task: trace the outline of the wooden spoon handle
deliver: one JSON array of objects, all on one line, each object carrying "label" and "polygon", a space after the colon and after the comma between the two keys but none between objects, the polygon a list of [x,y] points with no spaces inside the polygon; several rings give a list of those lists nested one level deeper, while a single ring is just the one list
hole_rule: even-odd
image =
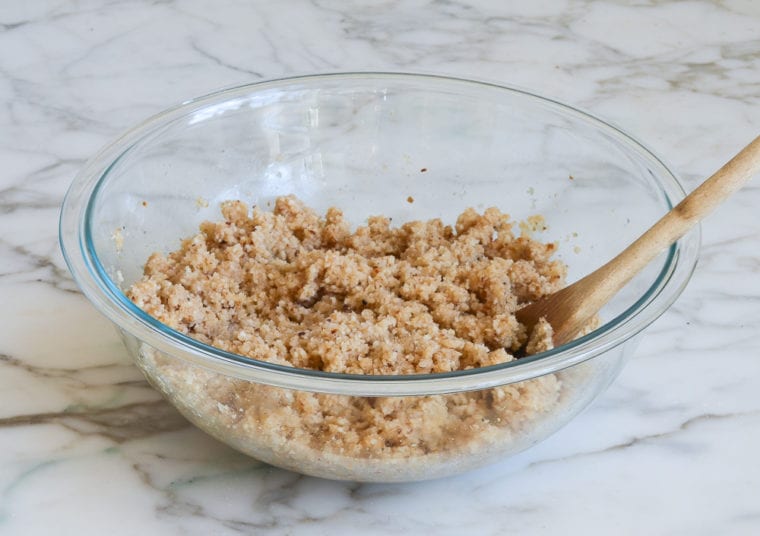
[{"label": "wooden spoon handle", "polygon": [[[712,211],[718,205],[740,188],[755,174],[760,170],[760,135],[698,187],[629,246],[619,255],[599,269],[605,271],[615,291],[626,283],[664,249],[676,241]],[[606,297],[604,303],[610,299],[611,295]]]},{"label": "wooden spoon handle", "polygon": [[760,135],[727,163],[611,261],[571,285],[522,308],[516,312],[517,319],[531,329],[540,318],[545,318],[553,328],[555,345],[563,344],[570,341],[626,283],[664,249],[682,236],[726,198],[738,189],[760,170]]}]

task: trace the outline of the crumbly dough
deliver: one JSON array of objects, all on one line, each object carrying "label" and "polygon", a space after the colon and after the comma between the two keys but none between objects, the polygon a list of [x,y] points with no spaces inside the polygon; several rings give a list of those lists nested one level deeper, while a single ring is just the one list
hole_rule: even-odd
[{"label": "crumbly dough", "polygon": [[[323,218],[292,196],[277,198],[272,213],[236,200],[222,203],[223,222],[203,222],[200,234],[183,241],[180,249],[167,255],[153,254],[145,265],[144,276],[131,287],[127,295],[143,310],[177,330],[206,343],[248,357],[294,367],[363,375],[439,373],[509,362],[520,347],[532,354],[551,348],[551,326],[541,321],[530,334],[514,317],[515,309],[563,286],[566,266],[551,257],[557,245],[513,234],[513,221],[493,207],[480,214],[470,208],[459,216],[453,228],[437,220],[413,221],[394,228],[389,218],[376,216],[352,232],[340,209],[330,208]],[[350,463],[428,458],[447,459],[508,440],[554,409],[563,387],[556,374],[476,392],[416,397],[356,397],[295,391],[238,380],[196,368],[173,358],[151,356],[145,366],[153,379],[196,423],[237,447],[271,463],[304,471],[303,458],[312,457],[309,473],[353,479]],[[340,472],[319,471],[329,458]]]}]

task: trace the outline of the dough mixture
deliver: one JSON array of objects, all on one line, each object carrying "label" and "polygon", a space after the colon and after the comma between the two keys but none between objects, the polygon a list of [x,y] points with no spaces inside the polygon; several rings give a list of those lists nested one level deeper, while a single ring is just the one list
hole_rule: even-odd
[{"label": "dough mixture", "polygon": [[[389,218],[377,215],[353,231],[338,208],[330,208],[322,218],[293,196],[278,198],[271,212],[235,200],[222,203],[223,221],[202,223],[199,234],[184,240],[178,250],[166,255],[154,253],[145,264],[144,276],[129,289],[128,296],[142,309],[174,329],[210,345],[248,357],[292,367],[363,375],[440,373],[510,362],[520,347],[532,354],[551,348],[551,327],[543,321],[530,333],[514,318],[516,308],[564,286],[565,264],[551,258],[557,245],[513,234],[514,221],[496,208],[463,211],[452,228],[435,219],[393,226]],[[312,456],[317,474],[321,465],[334,464],[339,478],[343,469],[351,478],[351,463],[454,456],[506,441],[554,409],[563,388],[556,374],[486,390],[448,395],[373,398],[293,391],[244,381],[213,373],[160,354],[147,352],[143,366],[158,386],[198,425],[246,452],[274,464],[303,470],[302,458]]]}]

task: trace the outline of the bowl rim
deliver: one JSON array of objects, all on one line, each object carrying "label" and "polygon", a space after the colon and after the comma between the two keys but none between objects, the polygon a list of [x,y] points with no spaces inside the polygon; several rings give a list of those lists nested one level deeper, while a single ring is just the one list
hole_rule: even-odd
[{"label": "bowl rim", "polygon": [[527,380],[564,369],[591,359],[625,342],[657,319],[680,295],[693,273],[698,257],[700,230],[698,225],[668,249],[663,267],[654,282],[634,304],[590,333],[559,347],[511,362],[468,370],[429,374],[393,375],[363,375],[326,372],[281,365],[242,356],[210,346],[172,329],[140,309],[125,295],[100,263],[91,238],[89,220],[98,191],[119,159],[145,136],[179,118],[204,108],[260,91],[303,84],[317,84],[326,80],[401,81],[406,80],[430,84],[479,86],[492,90],[517,94],[593,125],[630,150],[645,158],[658,172],[654,177],[670,208],[686,194],[683,187],[669,167],[645,145],[618,127],[578,108],[528,90],[491,82],[434,74],[373,72],[340,72],[286,77],[255,82],[221,89],[180,103],[148,118],[125,132],[88,160],[73,180],[62,204],[59,223],[59,242],[66,264],[84,295],[121,330],[135,337],[143,343],[141,351],[157,350],[218,373],[284,388],[338,394],[369,396],[395,396],[428,395],[482,389]]}]

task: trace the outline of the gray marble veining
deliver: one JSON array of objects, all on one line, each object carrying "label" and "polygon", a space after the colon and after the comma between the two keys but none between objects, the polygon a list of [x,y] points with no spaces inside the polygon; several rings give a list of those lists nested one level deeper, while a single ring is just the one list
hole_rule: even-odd
[{"label": "gray marble veining", "polygon": [[760,530],[760,390],[760,225],[756,216],[760,187],[757,180],[705,222],[701,260],[692,282],[677,303],[649,329],[638,352],[611,389],[586,412],[552,438],[513,459],[454,478],[408,485],[365,485],[324,481],[275,469],[238,454],[191,427],[147,385],[127,357],[116,334],[75,289],[57,247],[57,221],[60,202],[77,169],[108,140],[145,117],[179,101],[218,88],[281,75],[353,70],[406,70],[469,76],[533,89],[606,117],[649,144],[693,187],[760,131],[760,4],[749,0],[673,2],[564,0],[501,2],[482,0],[344,2],[333,0],[206,3],[195,1],[113,3],[97,0],[84,3],[4,2],[0,9],[0,328],[0,534],[354,534],[478,534],[582,532],[596,534],[757,534]]}]

